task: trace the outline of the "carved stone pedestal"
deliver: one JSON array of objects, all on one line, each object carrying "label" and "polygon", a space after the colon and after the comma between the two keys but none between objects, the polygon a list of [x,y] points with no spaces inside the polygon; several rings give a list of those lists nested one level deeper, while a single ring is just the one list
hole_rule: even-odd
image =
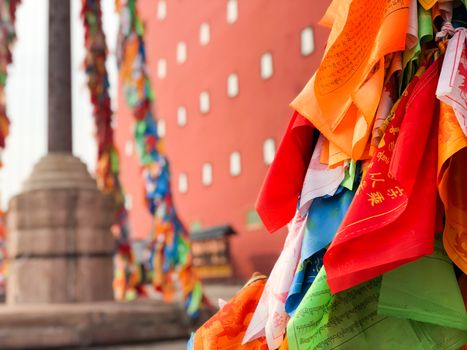
[{"label": "carved stone pedestal", "polygon": [[22,193],[11,199],[7,216],[8,246],[10,261],[7,288],[7,304],[42,303],[68,303],[113,300],[112,285],[112,254],[114,243],[110,230],[113,209],[111,198],[101,193],[82,162],[68,153],[50,153],[37,163],[30,177],[24,184]]}]

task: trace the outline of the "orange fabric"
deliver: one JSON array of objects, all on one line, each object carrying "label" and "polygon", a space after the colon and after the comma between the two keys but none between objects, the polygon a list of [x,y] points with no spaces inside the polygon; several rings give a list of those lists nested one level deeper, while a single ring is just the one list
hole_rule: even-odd
[{"label": "orange fabric", "polygon": [[279,349],[280,350],[287,350],[289,349],[288,344],[288,339],[287,335],[286,335]]},{"label": "orange fabric", "polygon": [[338,15],[338,12],[343,11],[348,7],[349,0],[333,0],[330,5],[327,9],[324,15],[319,22],[319,24],[325,27],[332,28],[335,19]]},{"label": "orange fabric", "polygon": [[429,10],[430,9],[436,4],[438,0],[419,0],[419,2],[423,7],[425,10]]},{"label": "orange fabric", "polygon": [[325,138],[323,138],[323,144],[321,153],[320,158],[320,163],[328,165],[329,163],[329,158],[330,146],[329,141]]},{"label": "orange fabric", "polygon": [[334,143],[333,142],[329,142],[329,146],[328,163],[329,167],[331,168],[344,161],[349,160],[349,156]]},{"label": "orange fabric", "polygon": [[262,337],[244,345],[241,345],[245,332],[249,324],[263,291],[267,278],[259,274],[255,274],[239,292],[210,319],[196,331],[194,339],[194,350],[210,350],[214,349],[231,350],[267,350],[266,339]]},{"label": "orange fabric", "polygon": [[[325,14],[324,23],[334,22],[324,57],[318,70],[302,91],[291,104],[293,108],[311,121],[320,132],[350,158],[356,160],[361,158],[365,150],[374,117],[381,95],[384,78],[384,55],[404,49],[405,45],[409,0],[394,1],[390,0],[340,0],[330,13]],[[335,161],[330,158],[330,166]]]},{"label": "orange fabric", "polygon": [[467,139],[459,125],[453,110],[450,106],[441,102],[440,109],[440,113],[438,143],[438,183],[439,193],[445,208],[446,218],[446,222],[443,239],[446,252],[454,263],[465,273],[467,273],[467,174]]}]

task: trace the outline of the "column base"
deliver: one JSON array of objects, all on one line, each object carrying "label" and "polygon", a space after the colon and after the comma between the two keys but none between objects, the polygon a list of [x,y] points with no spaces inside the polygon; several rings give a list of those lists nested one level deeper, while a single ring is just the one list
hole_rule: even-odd
[{"label": "column base", "polygon": [[113,300],[112,282],[113,276],[113,252],[115,243],[110,230],[113,220],[113,203],[111,197],[103,194],[98,190],[95,182],[87,171],[86,166],[77,158],[65,153],[51,153],[42,158],[35,166],[31,175],[25,182],[21,193],[10,200],[7,218],[7,246],[9,254],[9,275],[7,285],[7,304],[40,303],[65,303]]}]

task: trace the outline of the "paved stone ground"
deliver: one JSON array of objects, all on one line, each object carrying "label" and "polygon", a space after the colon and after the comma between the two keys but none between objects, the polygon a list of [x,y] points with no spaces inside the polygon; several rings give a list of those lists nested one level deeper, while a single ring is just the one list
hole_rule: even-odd
[{"label": "paved stone ground", "polygon": [[[187,341],[186,339],[173,341],[163,342],[147,344],[138,344],[115,346],[99,347],[87,348],[90,350],[185,350]],[[227,301],[231,299],[237,292],[241,287],[241,285],[233,285],[209,284],[205,286],[207,295],[216,306],[219,298],[223,299]]]}]

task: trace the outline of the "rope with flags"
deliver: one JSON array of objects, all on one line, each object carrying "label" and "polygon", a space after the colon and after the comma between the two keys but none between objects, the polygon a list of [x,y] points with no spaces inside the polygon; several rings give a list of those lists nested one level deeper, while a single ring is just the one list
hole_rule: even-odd
[{"label": "rope with flags", "polygon": [[189,236],[188,232],[178,216],[174,204],[170,184],[170,175],[169,162],[166,156],[162,139],[158,136],[156,119],[153,109],[154,95],[148,73],[144,37],[144,26],[137,12],[136,0],[129,0],[119,5],[120,20],[118,61],[125,99],[132,110],[135,121],[134,136],[139,160],[143,170],[147,207],[154,219],[154,234],[151,246],[151,266],[153,270],[153,286],[163,294],[165,300],[169,302],[174,299],[177,290],[181,290],[187,313],[191,316],[196,316],[203,304],[208,302],[203,293],[201,282],[193,269]]},{"label": "rope with flags", "polygon": [[164,149],[163,140],[158,136],[156,119],[153,106],[155,97],[149,77],[146,59],[146,51],[144,37],[144,27],[137,10],[136,0],[130,0],[117,4],[120,15],[120,27],[118,41],[118,61],[124,96],[128,105],[131,109],[135,120],[134,137],[138,156],[143,172],[147,207],[154,219],[154,234],[151,246],[151,266],[154,272],[153,277],[153,286],[162,293],[166,301],[174,300],[177,290],[181,291],[187,313],[191,316],[196,316],[203,304],[209,303],[203,294],[202,285],[192,266],[192,258],[190,246],[189,234],[179,217],[175,208],[170,183],[170,173],[169,162]]},{"label": "rope with flags", "polygon": [[6,0],[1,2],[0,7],[0,149],[4,149],[6,137],[8,136],[9,130],[9,121],[6,110],[6,104],[5,89],[7,77],[7,68],[10,63],[12,63],[12,46],[16,39],[16,34],[14,25],[15,23],[17,6],[20,4],[20,0]]},{"label": "rope with flags", "polygon": [[[158,136],[156,119],[153,111],[154,93],[147,73],[143,26],[137,11],[135,1],[131,0],[125,3],[116,2],[120,15],[120,26],[117,52],[122,84],[125,98],[133,113],[135,121],[135,143],[139,160],[142,168],[147,207],[154,219],[154,228],[153,239],[150,245],[150,268],[153,272],[153,285],[163,296],[165,301],[169,302],[173,300],[179,290],[184,301],[187,314],[195,318],[203,304],[209,303],[204,296],[201,283],[192,267],[189,235],[176,212],[170,187],[170,176],[169,163],[164,151],[163,140]],[[138,273],[132,254],[128,226],[128,214],[124,206],[124,193],[119,178],[119,159],[112,128],[112,112],[110,103],[108,75],[105,66],[107,51],[102,24],[102,14],[99,0],[83,0],[82,16],[85,27],[86,47],[87,52],[85,63],[97,131],[98,147],[98,159],[97,176],[100,189],[114,195],[117,224],[114,229],[118,240],[117,268],[114,283],[118,298],[123,298],[130,291],[143,292]]]},{"label": "rope with flags", "polygon": [[[16,10],[21,1],[19,0],[5,0],[0,3],[0,152],[3,151],[6,146],[5,142],[8,135],[10,122],[7,114],[5,90],[7,79],[7,66],[13,62],[12,47],[16,39],[15,23],[16,17]],[[6,240],[5,213],[0,209],[0,289],[4,290],[7,273],[7,260],[8,256],[5,241]],[[3,165],[0,154],[0,167]]]},{"label": "rope with flags", "polygon": [[115,225],[111,228],[117,242],[117,246],[115,258],[114,287],[114,293],[117,300],[131,299],[144,292],[140,279],[140,273],[135,262],[130,242],[128,215],[124,202],[124,191],[119,178],[120,169],[119,154],[114,139],[114,131],[112,125],[113,114],[109,92],[109,79],[106,67],[107,49],[105,34],[103,30],[101,0],[82,0],[81,15],[85,30],[85,43],[86,55],[84,61],[85,71],[88,78],[87,84],[90,92],[90,96],[96,129],[96,136],[98,147],[96,179],[100,190],[111,195],[114,202]]}]

